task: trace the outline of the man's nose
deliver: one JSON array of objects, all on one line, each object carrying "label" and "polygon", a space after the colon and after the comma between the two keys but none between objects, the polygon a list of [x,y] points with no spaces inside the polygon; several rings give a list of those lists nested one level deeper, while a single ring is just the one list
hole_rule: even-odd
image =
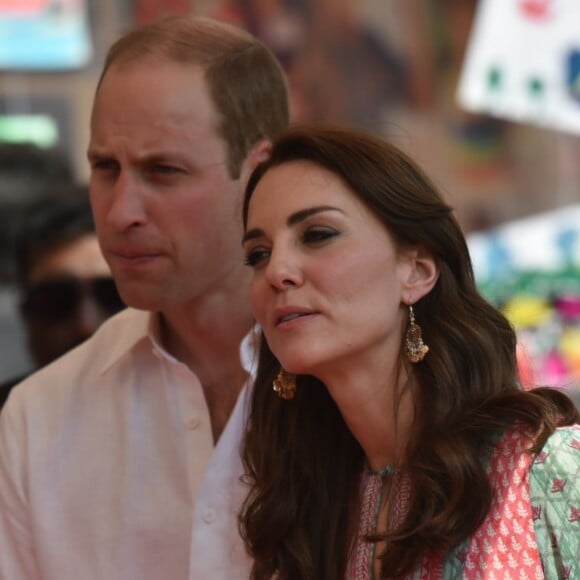
[{"label": "man's nose", "polygon": [[117,179],[113,185],[112,200],[107,217],[108,221],[118,230],[124,230],[130,227],[144,224],[147,220],[147,215],[143,197],[142,185],[140,184],[138,176],[128,171],[121,171]]}]

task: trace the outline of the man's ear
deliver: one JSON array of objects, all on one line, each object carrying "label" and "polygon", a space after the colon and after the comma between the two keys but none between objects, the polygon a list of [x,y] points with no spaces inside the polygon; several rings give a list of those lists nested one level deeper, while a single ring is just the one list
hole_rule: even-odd
[{"label": "man's ear", "polygon": [[439,267],[434,257],[422,247],[416,247],[412,249],[405,251],[405,260],[408,260],[408,267],[406,278],[403,282],[403,301],[408,304],[413,304],[430,292],[436,283],[439,277]]},{"label": "man's ear", "polygon": [[270,140],[266,139],[261,139],[252,146],[242,166],[241,175],[242,182],[245,184],[249,178],[252,172],[259,163],[267,160],[270,155],[272,148],[272,144]]}]

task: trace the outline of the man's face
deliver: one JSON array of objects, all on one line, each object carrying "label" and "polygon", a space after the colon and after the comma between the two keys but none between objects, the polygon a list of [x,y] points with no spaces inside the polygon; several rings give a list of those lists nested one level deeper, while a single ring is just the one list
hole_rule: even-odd
[{"label": "man's face", "polygon": [[104,255],[111,268],[121,295],[127,304],[142,309],[157,311],[179,308],[219,291],[244,267],[241,246],[241,182],[231,178],[228,172],[226,143],[216,133],[218,119],[201,70],[194,66],[149,60],[127,65],[114,65],[106,74],[95,98],[88,155],[91,168],[90,192],[97,232]]},{"label": "man's face", "polygon": [[23,296],[22,311],[28,337],[29,350],[37,366],[44,366],[91,336],[104,320],[123,307],[115,288],[109,268],[102,255],[96,236],[91,232],[65,242],[46,252],[34,265],[29,273],[27,287]]}]

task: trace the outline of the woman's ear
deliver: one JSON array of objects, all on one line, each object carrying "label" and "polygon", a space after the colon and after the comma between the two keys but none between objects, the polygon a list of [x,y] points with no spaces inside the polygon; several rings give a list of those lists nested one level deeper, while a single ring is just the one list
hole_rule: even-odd
[{"label": "woman's ear", "polygon": [[408,304],[413,304],[430,292],[436,283],[439,277],[439,267],[434,257],[422,247],[416,247],[412,249],[404,251],[405,257],[405,261],[408,261],[408,268],[406,278],[403,282],[403,301]]}]

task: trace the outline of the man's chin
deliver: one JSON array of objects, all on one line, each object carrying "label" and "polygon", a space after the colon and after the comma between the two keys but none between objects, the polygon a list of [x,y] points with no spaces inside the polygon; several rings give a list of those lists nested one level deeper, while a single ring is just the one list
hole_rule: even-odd
[{"label": "man's chin", "polygon": [[151,296],[146,296],[141,293],[140,294],[134,293],[125,293],[119,292],[123,301],[127,306],[138,310],[149,311],[158,311],[163,309],[163,301]]},{"label": "man's chin", "polygon": [[116,279],[116,286],[123,303],[132,308],[140,310],[154,311],[159,309],[162,302],[161,292],[153,288],[149,289],[145,284],[141,282],[137,283],[127,282],[122,279]]}]

